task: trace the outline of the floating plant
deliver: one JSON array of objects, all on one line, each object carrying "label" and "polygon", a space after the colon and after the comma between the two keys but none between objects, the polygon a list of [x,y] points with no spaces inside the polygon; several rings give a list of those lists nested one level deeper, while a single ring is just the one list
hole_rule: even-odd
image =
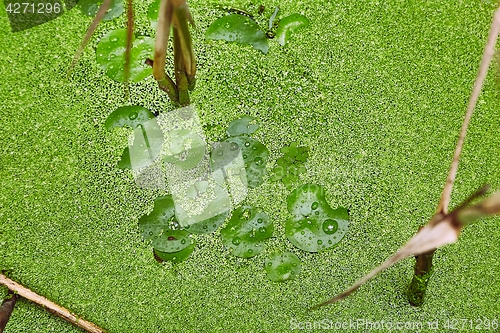
[{"label": "floating plant", "polygon": [[142,216],[139,220],[139,229],[144,240],[151,241],[154,249],[155,255],[163,260],[178,262],[187,258],[193,251],[195,242],[187,231],[179,229],[179,225],[175,219],[175,205],[171,195],[155,198],[153,210],[150,214]]},{"label": "floating plant", "polygon": [[218,144],[211,154],[211,164],[213,170],[219,169],[223,166],[228,165],[235,157],[241,153],[243,160],[246,173],[245,179],[249,188],[256,188],[264,182],[263,176],[265,175],[267,161],[269,156],[269,152],[266,146],[247,135],[253,133],[258,129],[259,125],[250,123],[255,119],[249,116],[244,116],[231,122],[227,130],[229,137],[222,142]]},{"label": "floating plant", "polygon": [[231,14],[218,19],[211,24],[207,30],[205,35],[207,39],[218,40],[224,40],[230,42],[237,42],[243,44],[250,45],[259,50],[265,54],[268,52],[268,41],[265,33],[261,30],[256,22],[249,17],[238,14]]},{"label": "floating plant", "polygon": [[[159,126],[153,113],[146,109],[140,106],[125,106],[118,108],[109,115],[105,123],[105,127],[109,130],[118,127],[131,127],[134,131],[134,140],[133,145],[125,148],[118,166],[123,169],[139,169],[150,165],[158,156],[161,150],[163,143],[163,134]],[[131,151],[133,157],[131,160]]]},{"label": "floating plant", "polygon": [[[224,40],[230,42],[237,42],[243,44],[250,45],[266,54],[268,51],[268,43],[267,38],[272,38],[277,37],[279,43],[283,46],[289,39],[292,34],[300,28],[308,25],[309,21],[306,17],[300,14],[293,14],[282,19],[277,24],[276,17],[280,8],[276,7],[269,20],[268,29],[264,32],[250,14],[241,10],[229,9],[230,12],[239,12],[237,13],[228,15],[218,19],[211,24],[206,32],[206,39],[219,40]],[[259,10],[259,14],[263,13]]]},{"label": "floating plant", "polygon": [[293,142],[288,146],[282,147],[281,150],[283,156],[277,159],[277,166],[273,170],[273,174],[270,179],[272,181],[276,181],[281,180],[284,185],[290,190],[292,189],[294,183],[298,181],[300,174],[306,173],[306,169],[304,165],[309,155],[308,152],[309,151],[308,147],[302,146],[297,146],[297,142]]},{"label": "floating plant", "polygon": [[263,176],[265,175],[266,165],[269,153],[267,147],[258,141],[246,135],[231,137],[224,141],[238,146],[240,150],[245,163],[246,177],[248,183],[248,187],[252,188],[256,188],[264,182]]},{"label": "floating plant", "polygon": [[[88,16],[95,16],[97,13],[104,0],[79,0],[78,5],[82,13]],[[118,17],[123,14],[124,10],[123,4],[123,0],[111,0],[110,6],[101,20],[106,21],[112,20]]]},{"label": "floating plant", "polygon": [[[124,82],[125,78],[125,60],[127,33],[127,29],[117,29],[109,32],[101,38],[97,47],[96,54],[96,59],[98,63],[105,72],[107,76],[118,82]],[[155,43],[154,39],[146,36],[141,36],[135,39],[132,37],[133,42],[130,53],[130,75],[129,80],[132,82],[139,82],[152,74],[152,68],[145,64],[147,58],[153,58],[153,53]]]},{"label": "floating plant", "polygon": [[252,257],[258,254],[264,249],[265,245],[264,241],[273,235],[274,227],[267,214],[258,210],[259,209],[249,206],[242,206],[233,211],[233,214],[226,227],[221,230],[221,235],[223,244],[228,247],[233,255],[244,258]]},{"label": "floating plant", "polygon": [[292,33],[296,32],[299,29],[308,25],[309,21],[305,16],[296,13],[286,17],[280,20],[278,26],[276,33],[276,36],[280,45],[284,46],[289,39]]},{"label": "floating plant", "polygon": [[294,217],[288,219],[285,225],[285,233],[290,242],[302,250],[310,252],[316,252],[330,248],[340,241],[344,236],[347,231],[349,220],[348,212],[345,208],[341,207],[334,209],[330,207],[325,198],[325,192],[322,186],[313,184],[307,184],[299,187],[289,194],[287,201],[287,206],[289,211]]},{"label": "floating plant", "polygon": [[255,123],[251,123],[254,121],[254,117],[253,117],[247,115],[235,120],[230,123],[226,132],[229,137],[239,136],[244,134],[248,135],[252,134],[258,130],[259,125]]},{"label": "floating plant", "polygon": [[272,253],[269,257],[265,262],[264,266],[268,277],[271,281],[276,282],[280,282],[296,278],[299,274],[301,270],[301,263],[299,258],[294,254],[290,252],[286,252],[282,254],[276,253]]}]

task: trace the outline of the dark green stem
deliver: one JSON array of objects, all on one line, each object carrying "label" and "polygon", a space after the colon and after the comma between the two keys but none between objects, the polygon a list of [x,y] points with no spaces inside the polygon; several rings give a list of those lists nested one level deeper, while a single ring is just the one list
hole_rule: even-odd
[{"label": "dark green stem", "polygon": [[189,83],[184,64],[184,61],[182,53],[182,48],[179,34],[178,30],[175,26],[173,29],[174,55],[174,60],[175,74],[176,84],[178,89],[179,99],[179,105],[186,106],[190,104],[189,91],[190,84]]},{"label": "dark green stem", "polygon": [[433,268],[432,261],[434,253],[436,249],[431,250],[431,251],[415,256],[416,261],[414,269],[414,274],[411,282],[408,289],[407,294],[408,299],[410,304],[414,306],[420,306],[424,303],[424,298],[428,283],[433,273]]},{"label": "dark green stem", "polygon": [[[179,93],[175,83],[174,82],[165,72],[165,77],[162,79],[157,81],[160,89],[167,93],[171,101],[175,104],[179,104]],[[145,62],[148,65],[153,66],[153,60],[149,58],[147,58]]]}]

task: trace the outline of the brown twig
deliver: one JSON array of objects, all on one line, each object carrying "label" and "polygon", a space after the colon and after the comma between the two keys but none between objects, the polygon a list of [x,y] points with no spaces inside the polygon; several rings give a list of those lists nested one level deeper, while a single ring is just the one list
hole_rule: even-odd
[{"label": "brown twig", "polygon": [[105,333],[106,331],[98,326],[75,315],[65,308],[51,301],[44,297],[39,295],[27,288],[8,278],[4,275],[0,273],[0,284],[5,285],[8,289],[25,298],[33,302],[42,306],[51,312],[76,326],[81,328],[87,332],[92,333]]},{"label": "brown twig", "polygon": [[468,127],[485,79],[490,64],[495,52],[495,47],[497,38],[500,31],[500,7],[495,13],[489,34],[487,43],[484,50],[480,66],[473,88],[469,101],[467,111],[462,126],[457,144],[450,168],[437,210],[437,213],[447,213],[449,203],[451,195],[453,184],[457,173],[459,160]]},{"label": "brown twig", "polygon": [[103,4],[100,7],[96,15],[88,29],[86,34],[78,50],[74,56],[71,64],[68,70],[68,77],[72,70],[75,66],[85,47],[93,33],[97,27],[99,23],[105,15],[111,4],[111,0],[104,0]]},{"label": "brown twig", "polygon": [[1,306],[0,307],[0,333],[2,333],[4,330],[14,309],[16,303],[20,296],[10,291],[9,294],[8,298],[4,299]]}]

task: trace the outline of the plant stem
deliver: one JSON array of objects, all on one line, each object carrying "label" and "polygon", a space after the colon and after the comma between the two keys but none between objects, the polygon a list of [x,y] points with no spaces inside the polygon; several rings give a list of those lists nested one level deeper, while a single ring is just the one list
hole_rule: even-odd
[{"label": "plant stem", "polygon": [[[171,101],[175,104],[179,104],[179,100],[178,91],[176,86],[172,79],[165,73],[164,72],[164,76],[162,79],[158,80],[157,81],[160,89],[167,93]],[[148,65],[152,67],[154,66],[154,60],[147,58],[145,62]]]},{"label": "plant stem", "polygon": [[[408,289],[407,294],[408,299],[410,304],[414,306],[420,306],[424,303],[424,298],[428,283],[433,273],[433,267],[432,260],[436,249],[433,249],[428,252],[420,254],[415,257],[416,260],[414,270],[414,274],[411,282]],[[423,228],[422,225],[419,230]]]},{"label": "plant stem", "polygon": [[179,30],[174,25],[173,30],[174,52],[174,68],[177,90],[178,88],[178,100],[180,105],[185,106],[190,105],[189,91],[188,93],[189,86],[189,82],[186,73],[182,51],[182,47],[179,34]]},{"label": "plant stem", "polygon": [[0,284],[5,285],[8,289],[25,298],[44,307],[50,312],[60,317],[76,326],[81,328],[87,332],[92,333],[105,333],[106,331],[92,323],[81,318],[73,314],[68,310],[38,294],[8,278],[4,275],[0,273]]},{"label": "plant stem", "polygon": [[0,307],[0,333],[2,333],[4,330],[13,311],[16,303],[20,296],[11,292],[9,292],[9,297],[5,299]]}]

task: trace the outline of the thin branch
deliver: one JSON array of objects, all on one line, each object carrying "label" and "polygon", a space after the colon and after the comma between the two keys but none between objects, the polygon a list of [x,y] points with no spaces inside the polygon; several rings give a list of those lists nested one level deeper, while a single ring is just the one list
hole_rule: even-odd
[{"label": "thin branch", "polygon": [[6,276],[0,273],[0,284],[5,285],[8,289],[29,300],[46,308],[47,310],[71,323],[76,326],[81,328],[90,333],[105,333],[106,331],[96,325],[77,316],[73,314],[68,310],[49,300],[44,297],[39,295],[27,288],[6,277]]},{"label": "thin branch", "polygon": [[103,4],[100,7],[94,19],[89,27],[85,36],[78,50],[74,56],[71,64],[68,70],[67,76],[69,76],[72,70],[75,66],[83,51],[90,38],[97,27],[99,23],[103,18],[110,6],[112,0],[104,0]]},{"label": "thin branch", "polygon": [[495,53],[495,46],[498,35],[500,31],[500,7],[495,13],[491,27],[487,43],[484,50],[482,60],[469,101],[467,110],[460,133],[458,141],[447,178],[441,197],[439,204],[437,208],[437,213],[447,213],[453,185],[457,173],[459,160],[466,134],[468,126],[481,91],[491,60]]},{"label": "thin branch", "polygon": [[133,0],[127,0],[127,35],[125,55],[125,60],[124,77],[126,100],[130,96],[129,89],[129,84],[128,86],[130,75],[130,63],[132,43],[133,35],[134,23]]}]

